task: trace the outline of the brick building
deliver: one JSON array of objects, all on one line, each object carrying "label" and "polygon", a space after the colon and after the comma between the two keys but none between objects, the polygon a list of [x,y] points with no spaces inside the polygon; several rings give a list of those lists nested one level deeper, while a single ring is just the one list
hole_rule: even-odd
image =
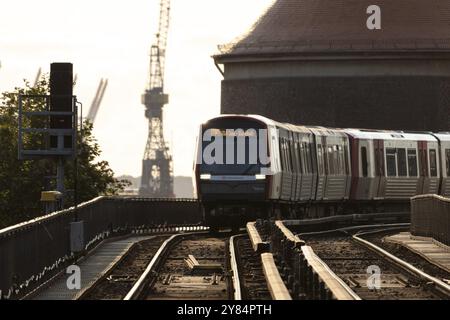
[{"label": "brick building", "polygon": [[[222,86],[221,113],[261,114],[279,121],[311,125],[409,130],[450,131],[450,0],[277,0],[259,19],[250,30],[231,44],[219,46],[220,52],[214,56],[216,64],[223,65],[224,77]],[[372,15],[366,11],[370,5],[377,5],[380,9],[381,29],[370,30],[367,26],[367,21]]]}]

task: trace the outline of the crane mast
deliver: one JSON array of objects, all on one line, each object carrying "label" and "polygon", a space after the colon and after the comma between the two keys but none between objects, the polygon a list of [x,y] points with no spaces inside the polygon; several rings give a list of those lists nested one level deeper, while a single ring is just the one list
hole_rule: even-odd
[{"label": "crane mast", "polygon": [[165,55],[166,51],[170,17],[170,0],[161,0],[160,5],[160,14],[158,32],[154,43],[151,47],[150,56],[150,69],[149,82],[147,88],[142,96],[142,103],[146,106],[145,115],[149,122],[148,136],[142,164],[142,168],[141,185],[139,191],[139,195],[143,197],[173,197],[173,185],[172,158],[170,154],[169,149],[164,139],[163,128],[163,106],[168,103],[168,96],[164,91]]},{"label": "crane mast", "polygon": [[108,84],[108,79],[101,79],[95,96],[93,100],[88,114],[86,118],[92,122],[90,123],[94,123],[100,107],[102,101]]}]

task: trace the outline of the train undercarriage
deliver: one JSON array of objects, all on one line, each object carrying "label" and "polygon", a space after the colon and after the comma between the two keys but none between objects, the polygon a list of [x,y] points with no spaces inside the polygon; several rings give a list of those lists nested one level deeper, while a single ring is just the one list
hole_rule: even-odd
[{"label": "train undercarriage", "polygon": [[224,228],[238,229],[245,226],[247,222],[259,219],[316,219],[341,215],[382,213],[403,212],[409,212],[410,208],[410,202],[403,200],[377,200],[365,201],[344,200],[340,201],[312,201],[300,202],[278,201],[272,201],[250,202],[246,201],[224,202],[202,202],[203,217],[205,224],[213,230],[218,230]]}]

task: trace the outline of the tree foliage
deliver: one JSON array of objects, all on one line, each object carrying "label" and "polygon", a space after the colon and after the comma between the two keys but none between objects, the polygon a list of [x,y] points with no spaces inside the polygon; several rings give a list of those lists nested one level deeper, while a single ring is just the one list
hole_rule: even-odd
[{"label": "tree foliage", "polygon": [[[56,159],[29,160],[23,161],[18,161],[18,94],[37,95],[46,95],[49,91],[49,85],[48,76],[43,76],[37,85],[31,86],[26,80],[23,88],[16,88],[11,92],[4,92],[0,98],[0,228],[15,223],[41,215],[43,211],[40,196],[42,190],[54,188],[54,182],[47,177],[56,175]],[[101,195],[115,195],[130,183],[124,180],[114,179],[114,174],[107,161],[97,161],[98,156],[102,153],[92,133],[92,124],[85,120],[82,127],[78,132],[78,202],[83,202]],[[73,195],[74,185],[74,161],[69,160],[65,162],[65,187],[69,194]],[[42,145],[42,137],[36,136],[29,136],[26,141],[27,145],[35,149]],[[33,100],[27,106],[28,110],[43,110],[45,106],[42,100]],[[74,204],[72,195],[65,204],[66,208]],[[39,127],[39,123],[26,123],[31,126]],[[43,121],[42,118],[30,121]]]}]

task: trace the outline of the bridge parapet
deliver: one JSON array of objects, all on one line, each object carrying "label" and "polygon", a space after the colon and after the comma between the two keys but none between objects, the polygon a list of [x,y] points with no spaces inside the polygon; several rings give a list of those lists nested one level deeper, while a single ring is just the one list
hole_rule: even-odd
[{"label": "bridge parapet", "polygon": [[450,246],[450,199],[437,195],[432,194],[428,195],[422,195],[411,198],[411,233],[413,236],[428,237],[448,246]]},{"label": "bridge parapet", "polygon": [[14,298],[22,296],[58,273],[66,266],[74,262],[75,256],[71,251],[70,244],[70,223],[77,221],[84,221],[84,238],[85,250],[89,250],[100,241],[112,235],[126,234],[136,229],[161,225],[192,224],[201,222],[201,211],[198,201],[193,199],[159,199],[119,197],[98,197],[75,208],[71,208],[44,216],[0,230],[0,298]]}]

